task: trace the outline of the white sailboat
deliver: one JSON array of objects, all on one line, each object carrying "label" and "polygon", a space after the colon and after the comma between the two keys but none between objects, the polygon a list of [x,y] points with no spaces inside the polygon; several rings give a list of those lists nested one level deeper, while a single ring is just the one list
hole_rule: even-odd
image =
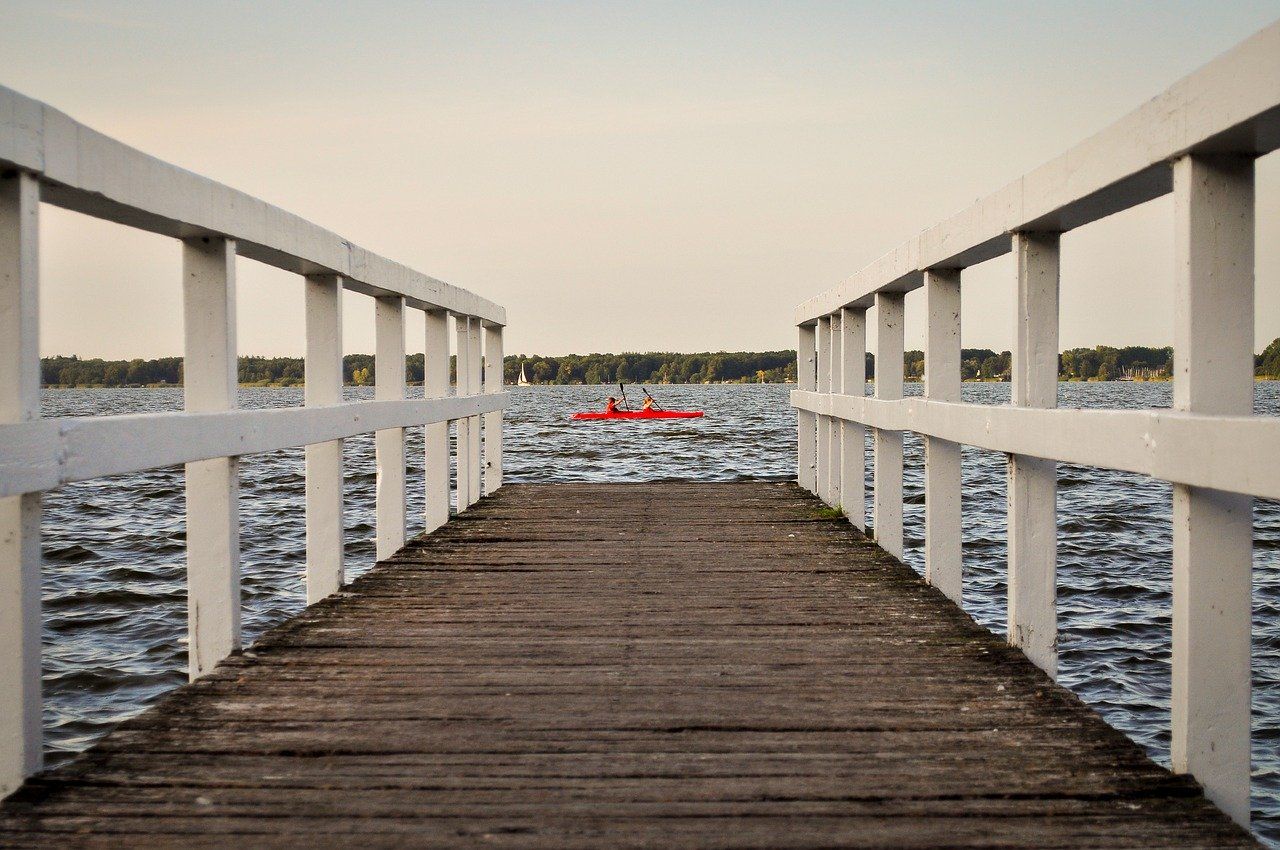
[{"label": "white sailboat", "polygon": [[526,375],[524,362],[522,360],[520,374],[517,383],[518,386],[528,386],[530,383]]}]

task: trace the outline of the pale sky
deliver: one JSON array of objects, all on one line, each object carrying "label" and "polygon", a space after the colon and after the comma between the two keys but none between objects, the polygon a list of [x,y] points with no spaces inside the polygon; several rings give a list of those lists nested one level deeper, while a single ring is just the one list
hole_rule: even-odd
[{"label": "pale sky", "polygon": [[[502,303],[509,313],[507,353],[793,348],[792,308],[924,229],[1062,152],[1280,16],[1280,0],[1227,2],[568,3],[7,2],[0,27],[0,81],[126,143],[286,208],[379,253]],[[42,352],[116,358],[181,353],[180,251],[175,242],[45,206],[42,221]],[[1172,337],[1172,205],[1167,197],[1064,238],[1062,345],[1169,344]],[[302,284],[290,274],[239,261],[240,353],[296,356],[303,351]],[[1280,162],[1274,154],[1259,162],[1257,350],[1280,333]],[[1008,348],[1013,328],[1012,266],[1006,257],[965,273],[964,346]],[[367,298],[348,294],[345,350],[372,352],[372,308]],[[908,347],[921,345],[918,296],[908,297]],[[408,345],[420,351],[422,328],[413,322]]]}]

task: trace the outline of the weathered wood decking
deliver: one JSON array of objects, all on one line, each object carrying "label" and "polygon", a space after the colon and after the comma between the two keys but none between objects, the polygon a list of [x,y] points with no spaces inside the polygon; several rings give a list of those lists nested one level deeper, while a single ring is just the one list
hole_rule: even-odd
[{"label": "weathered wood decking", "polygon": [[1155,766],[1127,739],[842,522],[820,518],[818,503],[790,484],[666,484],[511,486],[330,599],[274,630],[248,652],[114,732],[77,762],[33,780],[0,810],[0,846],[330,846],[759,847],[859,846],[1252,847],[1251,839],[1205,802],[1194,785]]}]

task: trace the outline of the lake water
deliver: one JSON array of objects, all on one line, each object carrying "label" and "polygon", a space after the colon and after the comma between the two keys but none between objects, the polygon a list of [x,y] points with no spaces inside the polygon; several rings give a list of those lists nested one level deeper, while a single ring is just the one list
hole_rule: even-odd
[{"label": "lake water", "polygon": [[[46,495],[44,517],[45,722],[49,764],[64,760],[186,679],[183,483],[180,467],[71,485]],[[1064,465],[1058,467],[1060,679],[1164,764],[1169,763],[1171,487],[1137,475]],[[505,475],[508,482],[759,478],[790,481],[795,475],[795,415],[787,405],[788,386],[656,387],[663,406],[705,409],[706,419],[644,423],[568,423],[570,411],[602,406],[605,387],[514,387],[505,430]],[[304,607],[303,451],[295,449],[243,458],[241,502],[245,641]],[[1254,826],[1261,837],[1280,848],[1280,503],[1257,501],[1255,511],[1253,694]],[[1005,462],[1001,454],[965,448],[963,458],[966,609],[983,625],[1004,632]],[[351,575],[373,565],[374,460],[371,434],[346,441],[347,555]],[[181,409],[181,391],[158,389],[45,390],[44,416],[104,415]],[[1171,384],[1060,384],[1063,407],[1169,407]],[[921,439],[906,435],[906,558],[915,569],[922,570],[923,496]],[[411,533],[422,530],[422,429],[409,430]],[[244,388],[239,394],[242,407],[264,408],[301,405],[301,389]],[[1008,402],[1008,384],[965,384],[964,401],[995,404]],[[1256,412],[1280,416],[1280,383],[1258,383]],[[372,397],[370,389],[348,389],[348,397]]]}]

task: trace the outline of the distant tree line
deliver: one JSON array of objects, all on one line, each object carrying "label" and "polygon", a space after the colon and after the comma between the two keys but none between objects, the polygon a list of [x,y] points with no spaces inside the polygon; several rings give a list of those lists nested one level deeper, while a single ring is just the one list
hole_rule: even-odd
[{"label": "distant tree line", "polygon": [[[1011,365],[1011,351],[998,352],[988,349],[975,349],[961,350],[961,375],[963,380],[1008,380]],[[904,353],[904,377],[908,380],[922,380],[924,373],[924,352],[917,350],[909,350]],[[874,356],[867,354],[867,375],[872,375],[874,367]]]},{"label": "distant tree line", "polygon": [[[1157,348],[1140,346],[1122,347],[1098,346],[1094,348],[1076,348],[1063,351],[1059,356],[1059,377],[1063,380],[1116,380],[1124,378],[1139,380],[1158,380],[1168,378],[1172,372],[1172,347]],[[1008,380],[1011,372],[1011,351],[996,352],[988,349],[962,349],[961,370],[963,380]],[[924,355],[922,351],[907,351],[905,357],[905,374],[908,379],[919,379],[923,377]]]},{"label": "distant tree line", "polygon": [[1280,337],[1270,343],[1262,353],[1255,358],[1255,375],[1266,378],[1280,380]]},{"label": "distant tree line", "polygon": [[109,361],[95,358],[83,360],[76,356],[56,356],[43,358],[41,362],[42,382],[47,386],[128,386],[173,385],[181,383],[183,358],[179,357],[169,357],[149,360],[140,359]]},{"label": "distant tree line", "polygon": [[[42,359],[42,382],[49,386],[150,386],[181,385],[183,381],[183,361],[179,356],[148,360],[138,359],[114,361],[99,359],[82,359],[76,356],[55,356]],[[304,362],[302,358],[280,357],[273,358],[246,356],[238,359],[238,378],[240,383],[249,385],[300,386],[304,383]],[[350,386],[372,385],[374,381],[374,355],[350,354],[343,357],[344,382]],[[424,354],[406,356],[406,380],[411,383],[421,383],[424,371]],[[453,376],[454,361],[451,357],[451,380]]]},{"label": "distant tree line", "polygon": [[786,382],[796,380],[796,354],[792,350],[766,352],[640,353],[570,355],[558,357],[516,355],[507,357],[504,364],[505,381],[515,383],[523,366],[529,382],[540,384],[597,384],[636,383],[672,384]]},{"label": "distant tree line", "polygon": [[[561,357],[513,355],[504,358],[504,381],[515,384],[523,366],[529,381],[536,384],[588,384],[649,383],[656,384],[794,382],[797,374],[794,350],[765,352],[641,353],[566,355]],[[42,382],[48,386],[159,386],[183,384],[182,357],[122,360],[82,359],[74,355],[42,358]],[[1059,375],[1062,380],[1160,380],[1172,375],[1172,347],[1095,347],[1064,350],[1059,356]],[[245,385],[302,386],[305,366],[302,358],[239,357],[239,381]],[[1009,380],[1011,352],[965,348],[961,355],[962,377],[966,380]],[[343,357],[344,382],[352,386],[374,384],[374,355],[351,354]],[[1280,380],[1280,337],[1255,356],[1255,376]],[[914,349],[904,354],[904,375],[909,381],[923,378],[924,353]],[[425,357],[420,353],[406,356],[406,380],[410,383],[422,383]],[[866,353],[867,377],[874,375],[874,355]],[[450,358],[450,379],[456,375],[456,359]]]}]

